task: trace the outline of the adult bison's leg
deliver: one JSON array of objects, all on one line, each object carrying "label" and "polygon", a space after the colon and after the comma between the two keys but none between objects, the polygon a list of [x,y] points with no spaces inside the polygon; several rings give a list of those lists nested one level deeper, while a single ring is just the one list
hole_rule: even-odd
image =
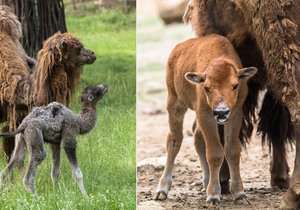
[{"label": "adult bison's leg", "polygon": [[172,183],[172,171],[174,166],[174,162],[177,155],[180,149],[183,138],[183,131],[182,133],[183,126],[183,122],[184,116],[187,110],[187,107],[180,105],[178,101],[176,96],[171,95],[168,99],[168,103],[167,107],[169,116],[169,123],[170,131],[167,138],[166,148],[167,150],[167,159],[164,171],[162,176],[160,179],[158,187],[156,192],[155,199],[162,200],[166,199]]},{"label": "adult bison's leg", "polygon": [[[281,204],[281,208],[284,209],[299,209],[300,207],[300,121],[298,118],[298,120],[295,124],[295,128],[296,146],[296,153],[294,169],[291,180],[291,183],[289,188],[287,192],[284,196]],[[297,117],[300,118],[300,112]]]},{"label": "adult bison's leg", "polygon": [[271,177],[271,186],[281,188],[288,188],[290,179],[289,174],[289,169],[286,157],[286,143],[293,140],[293,125],[291,121],[291,116],[289,111],[286,106],[285,106],[275,99],[271,91],[268,91],[265,96],[259,115],[260,119],[258,127],[258,132],[262,133],[262,137],[263,143],[266,139],[272,147],[272,157],[270,169]]},{"label": "adult bison's leg", "polygon": [[273,187],[277,187],[283,189],[287,189],[289,186],[290,178],[289,173],[289,169],[286,157],[286,151],[284,141],[280,144],[275,144],[277,143],[272,142],[272,158],[270,166],[271,182],[271,186]]},{"label": "adult bison's leg", "polygon": [[227,160],[225,158],[222,164],[222,166],[220,170],[220,176],[221,192],[222,194],[226,194],[230,192],[229,189],[229,184],[230,174]]}]

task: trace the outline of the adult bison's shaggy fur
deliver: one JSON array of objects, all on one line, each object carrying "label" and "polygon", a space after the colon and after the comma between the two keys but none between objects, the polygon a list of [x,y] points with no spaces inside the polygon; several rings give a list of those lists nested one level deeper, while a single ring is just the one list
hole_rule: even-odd
[{"label": "adult bison's shaggy fur", "polygon": [[[35,66],[35,60],[27,56],[19,41],[22,35],[21,25],[16,16],[8,6],[0,6],[0,99],[0,123],[9,122],[4,127],[4,131],[15,129],[18,124],[30,110],[32,106],[41,105],[45,105],[53,101],[56,101],[65,105],[69,104],[71,96],[78,84],[83,65],[93,63],[96,58],[93,52],[84,48],[82,43],[76,38],[68,33],[57,33],[44,42],[43,46],[38,55],[37,63]],[[5,154],[9,158],[13,150],[14,145],[14,141],[5,138],[3,145]]]},{"label": "adult bison's shaggy fur", "polygon": [[[300,95],[300,15],[299,11],[300,7],[300,1],[294,0],[281,0],[277,1],[257,0],[227,0],[223,1],[211,0],[191,0],[184,17],[185,21],[190,21],[198,36],[214,33],[220,34],[229,38],[234,45],[241,59],[244,66],[255,66],[259,69],[258,73],[249,83],[249,92],[244,109],[245,118],[243,128],[242,137],[250,137],[255,120],[254,111],[257,104],[257,97],[259,90],[266,88],[268,89],[260,115],[259,131],[263,132],[263,136],[269,139],[272,146],[273,155],[271,163],[271,185],[281,187],[289,187],[289,182],[288,167],[285,155],[285,143],[294,139],[294,133],[297,144],[295,167],[288,193],[284,197],[282,204],[283,207],[299,208],[300,202]],[[280,126],[274,126],[274,119],[279,121],[275,122]]]}]

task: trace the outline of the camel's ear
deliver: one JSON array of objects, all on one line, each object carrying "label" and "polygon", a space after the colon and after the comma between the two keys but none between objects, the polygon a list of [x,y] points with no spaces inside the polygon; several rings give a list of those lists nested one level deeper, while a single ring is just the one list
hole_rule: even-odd
[{"label": "camel's ear", "polygon": [[199,84],[203,82],[204,82],[206,77],[204,73],[202,74],[203,73],[199,73],[187,72],[185,75],[185,79],[191,83],[194,84]]},{"label": "camel's ear", "polygon": [[246,67],[248,68],[243,68],[238,70],[238,75],[239,79],[247,78],[251,78],[253,76],[257,73],[257,68],[255,67]]}]

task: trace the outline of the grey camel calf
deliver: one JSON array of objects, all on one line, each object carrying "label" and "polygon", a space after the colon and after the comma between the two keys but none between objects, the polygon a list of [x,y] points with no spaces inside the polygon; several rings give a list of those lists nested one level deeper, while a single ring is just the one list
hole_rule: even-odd
[{"label": "grey camel calf", "polygon": [[68,159],[72,168],[72,173],[74,178],[80,189],[81,193],[85,196],[87,195],[83,182],[83,176],[78,164],[76,156],[76,142],[75,138],[80,134],[84,134],[90,131],[95,126],[96,120],[96,105],[108,90],[108,85],[100,85],[95,87],[86,87],[82,93],[81,100],[83,102],[83,106],[79,115],[75,114],[69,109],[60,103],[54,102],[46,106],[34,108],[22,122],[15,131],[0,134],[0,136],[9,137],[16,135],[16,145],[11,159],[7,166],[0,172],[0,191],[1,191],[7,176],[19,162],[24,160],[26,148],[28,149],[30,157],[29,166],[23,179],[23,183],[32,194],[35,194],[35,186],[34,182],[37,166],[45,159],[46,153],[44,147],[44,142],[49,143],[51,148],[53,161],[52,166],[52,171],[51,176],[54,183],[58,180],[60,172],[60,152],[61,146],[65,151]]}]

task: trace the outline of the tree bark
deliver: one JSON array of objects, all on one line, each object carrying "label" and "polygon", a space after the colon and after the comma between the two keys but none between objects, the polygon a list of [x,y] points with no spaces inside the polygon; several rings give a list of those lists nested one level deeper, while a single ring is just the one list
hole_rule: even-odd
[{"label": "tree bark", "polygon": [[67,31],[65,20],[64,5],[62,0],[11,0],[0,0],[1,4],[4,4],[14,8],[15,13],[19,18],[22,25],[23,37],[21,41],[24,49],[28,55],[32,57],[36,57],[38,51],[41,49],[43,41],[55,33],[59,31],[63,33]]}]

